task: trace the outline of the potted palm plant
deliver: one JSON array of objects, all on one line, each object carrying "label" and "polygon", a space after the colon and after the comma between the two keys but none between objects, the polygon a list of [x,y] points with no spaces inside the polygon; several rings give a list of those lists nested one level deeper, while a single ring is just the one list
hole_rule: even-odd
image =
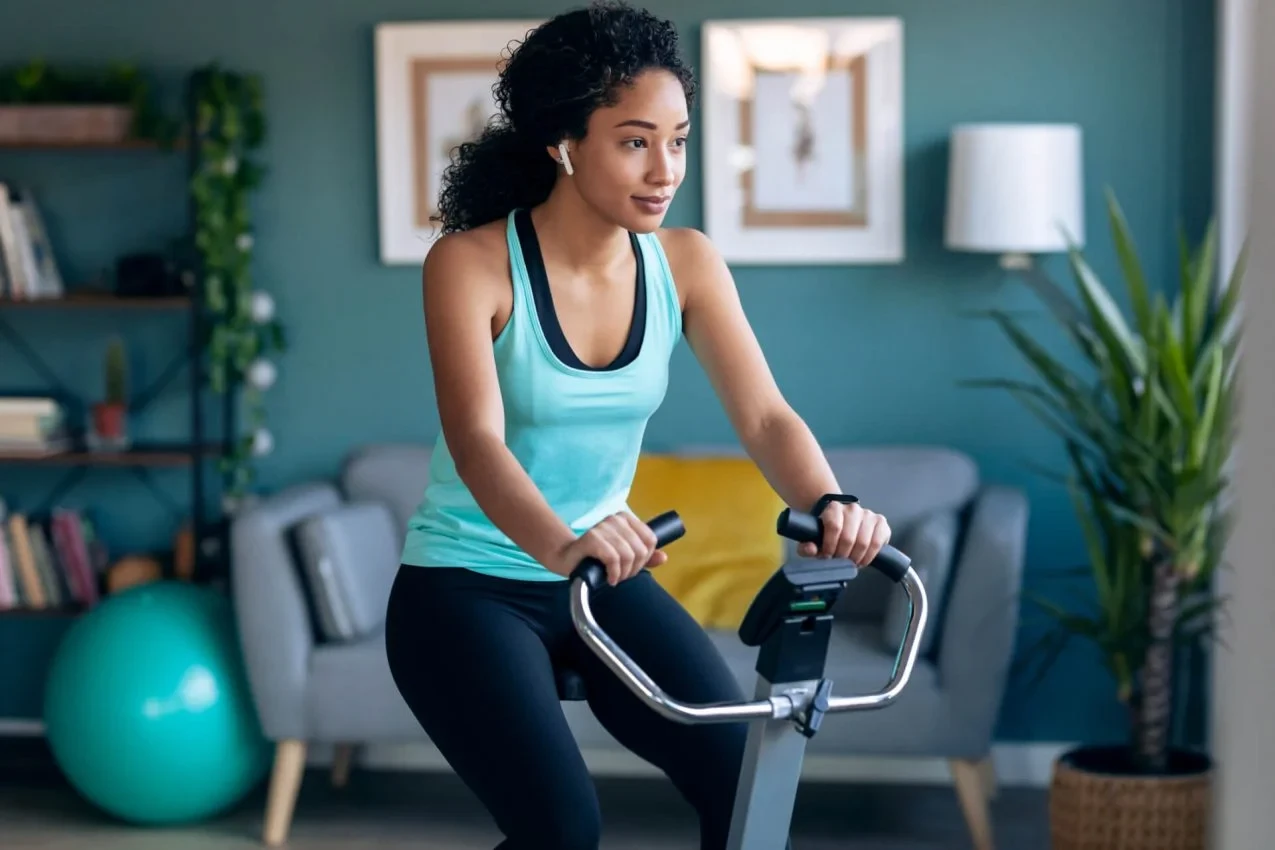
[{"label": "potted palm plant", "polygon": [[1154,288],[1147,283],[1130,229],[1115,197],[1107,192],[1108,219],[1131,317],[1076,247],[1068,251],[1077,297],[1035,271],[1027,278],[1070,347],[1070,357],[1055,356],[1015,318],[999,310],[989,313],[1038,380],[995,379],[968,383],[1009,391],[1059,436],[1068,459],[1065,480],[1083,534],[1088,562],[1083,571],[1095,599],[1082,609],[1035,597],[1054,625],[1040,645],[1048,662],[1071,637],[1092,641],[1104,660],[1128,715],[1127,740],[1115,746],[1089,744],[1069,750],[1056,761],[1049,794],[1053,850],[1203,850],[1207,843],[1212,762],[1208,754],[1171,742],[1178,649],[1209,637],[1218,605],[1210,583],[1219,564],[1229,513],[1226,495],[1234,431],[1233,408],[1239,332],[1237,305],[1244,261],[1242,253],[1230,275],[1215,274],[1217,234],[1212,223],[1198,246],[1182,243],[1176,287]]}]

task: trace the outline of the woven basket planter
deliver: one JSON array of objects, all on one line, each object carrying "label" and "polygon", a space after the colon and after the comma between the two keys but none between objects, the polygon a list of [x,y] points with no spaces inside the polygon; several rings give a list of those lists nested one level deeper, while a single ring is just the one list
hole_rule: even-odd
[{"label": "woven basket planter", "polygon": [[107,145],[123,143],[131,137],[134,114],[132,107],[107,105],[0,105],[0,144],[15,145]]},{"label": "woven basket planter", "polygon": [[1063,754],[1054,765],[1049,799],[1051,850],[1207,850],[1211,799],[1212,764],[1206,755],[1175,751],[1169,773],[1155,776],[1139,775],[1128,770],[1128,749],[1117,747],[1082,747]]}]

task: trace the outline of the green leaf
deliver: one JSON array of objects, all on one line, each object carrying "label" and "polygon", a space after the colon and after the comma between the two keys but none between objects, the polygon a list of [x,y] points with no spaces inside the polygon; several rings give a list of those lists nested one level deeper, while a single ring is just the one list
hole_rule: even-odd
[{"label": "green leaf", "polygon": [[1082,292],[1093,326],[1110,351],[1118,356],[1114,360],[1128,381],[1132,381],[1133,376],[1145,373],[1145,366],[1140,344],[1135,339],[1116,304],[1090,267],[1079,250],[1073,247],[1069,252],[1072,267]]},{"label": "green leaf", "polygon": [[1179,417],[1187,430],[1194,429],[1197,417],[1197,406],[1186,364],[1184,351],[1170,332],[1161,339],[1161,373],[1165,379],[1170,398],[1173,402]]},{"label": "green leaf", "polygon": [[1151,311],[1147,285],[1127,220],[1113,192],[1108,188],[1106,195],[1109,223],[1116,249],[1130,295],[1132,306],[1140,333],[1145,337],[1151,335]]},{"label": "green leaf", "polygon": [[1191,460],[1194,466],[1200,464],[1211,442],[1219,436],[1214,431],[1218,418],[1218,411],[1224,391],[1223,382],[1223,370],[1224,366],[1221,348],[1213,347],[1209,359],[1211,366],[1206,384],[1203,389],[1204,395],[1203,409],[1194,434],[1194,439],[1191,446]]},{"label": "green leaf", "polygon": [[1192,264],[1190,276],[1181,279],[1182,317],[1181,332],[1185,357],[1190,360],[1195,358],[1196,348],[1203,336],[1206,316],[1213,293],[1212,282],[1214,278],[1217,248],[1217,230],[1215,221],[1210,221],[1202,244]]},{"label": "green leaf", "polygon": [[[1073,506],[1080,525],[1091,566],[1092,574],[1096,581],[1100,602],[1104,610],[1109,609],[1111,601],[1112,586],[1108,576],[1109,567],[1102,537],[1099,532],[1090,511],[1073,479],[1068,489]],[[1094,499],[1093,504],[1098,504],[1102,500]]]}]

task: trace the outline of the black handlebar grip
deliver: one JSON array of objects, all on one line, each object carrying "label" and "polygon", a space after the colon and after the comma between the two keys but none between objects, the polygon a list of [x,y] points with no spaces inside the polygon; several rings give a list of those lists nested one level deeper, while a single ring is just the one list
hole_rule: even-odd
[{"label": "black handlebar grip", "polygon": [[681,538],[685,533],[685,527],[676,511],[668,511],[649,521],[648,525],[657,536],[657,548],[662,548]]},{"label": "black handlebar grip", "polygon": [[[661,548],[681,538],[685,533],[685,527],[676,511],[669,511],[654,518],[647,523],[657,537],[657,548]],[[590,557],[583,560],[571,573],[571,579],[581,578],[592,592],[606,585],[606,573],[605,566],[595,558]]]},{"label": "black handlebar grip", "polygon": [[[799,542],[809,542],[818,544],[822,541],[823,533],[822,523],[819,518],[808,513],[786,509],[778,517],[777,530],[780,535]],[[911,564],[910,558],[894,547],[886,545],[879,552],[876,558],[868,566],[874,567],[893,581],[898,582],[904,578]]]},{"label": "black handlebar grip", "polygon": [[591,591],[596,591],[606,584],[606,573],[605,566],[595,558],[590,557],[583,560],[571,574],[572,579],[578,578],[584,581]]}]

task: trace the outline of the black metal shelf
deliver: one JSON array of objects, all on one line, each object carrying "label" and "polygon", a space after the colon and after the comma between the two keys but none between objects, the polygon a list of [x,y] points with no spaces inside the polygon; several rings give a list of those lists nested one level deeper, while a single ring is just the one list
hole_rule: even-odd
[{"label": "black metal shelf", "polygon": [[[205,492],[206,463],[225,453],[233,440],[235,413],[233,388],[217,406],[220,435],[208,435],[204,417],[209,402],[203,397],[208,385],[202,347],[205,305],[199,270],[193,268],[187,293],[146,297],[125,297],[95,285],[69,286],[66,295],[55,298],[22,299],[0,298],[0,345],[6,341],[22,355],[47,385],[47,390],[65,402],[70,420],[84,422],[90,401],[73,392],[40,355],[38,347],[24,339],[12,323],[13,314],[48,310],[167,313],[184,318],[190,327],[187,342],[152,383],[135,394],[128,403],[131,417],[148,407],[182,372],[186,372],[189,403],[189,432],[170,442],[139,442],[119,451],[94,449],[85,445],[81,434],[73,434],[69,449],[35,453],[21,450],[0,449],[0,466],[13,465],[63,467],[66,472],[33,513],[45,512],[93,469],[129,470],[176,513],[186,513],[151,480],[153,471],[165,469],[190,471],[190,519],[195,542],[195,579],[223,577],[226,571],[227,523],[215,500],[210,500]],[[188,172],[197,167],[197,144],[193,134],[197,75],[190,76],[187,86],[187,135],[170,148],[145,140],[133,140],[104,148],[167,154],[180,150],[187,158]],[[71,145],[0,145],[0,152],[17,149],[71,155],[83,148],[103,149],[103,145]],[[193,243],[195,202],[188,198],[188,242]],[[191,249],[187,261],[194,262],[198,254]]]}]

